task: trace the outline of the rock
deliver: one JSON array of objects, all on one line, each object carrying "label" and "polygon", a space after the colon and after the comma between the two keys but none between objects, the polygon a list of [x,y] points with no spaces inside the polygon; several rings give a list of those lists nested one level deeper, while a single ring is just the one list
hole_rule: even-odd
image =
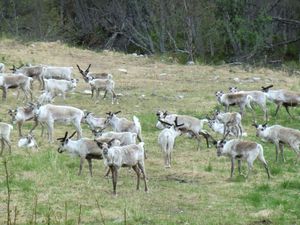
[{"label": "rock", "polygon": [[122,68],[120,68],[117,70],[123,73],[127,74],[127,70]]},{"label": "rock", "polygon": [[174,97],[178,99],[183,99],[185,97],[182,95],[178,95]]},{"label": "rock", "polygon": [[188,60],[187,65],[194,65],[195,64],[194,61],[189,61]]},{"label": "rock", "polygon": [[236,77],[237,78],[233,78],[234,81],[236,82],[240,82],[240,79]]},{"label": "rock", "polygon": [[83,93],[86,94],[92,94],[92,91],[90,90],[84,90]]}]

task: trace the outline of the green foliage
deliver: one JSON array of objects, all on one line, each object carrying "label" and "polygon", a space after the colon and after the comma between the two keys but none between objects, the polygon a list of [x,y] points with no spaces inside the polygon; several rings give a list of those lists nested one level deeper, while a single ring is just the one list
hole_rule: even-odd
[{"label": "green foliage", "polygon": [[280,45],[275,48],[270,48],[269,44],[274,44],[291,39],[299,35],[298,29],[293,29],[293,24],[284,23],[288,31],[283,33],[282,22],[274,22],[273,16],[282,17],[280,13],[284,11],[287,15],[294,15],[294,20],[299,20],[299,8],[296,1],[288,0],[286,4],[275,4],[274,9],[270,11],[271,1],[261,2],[241,0],[241,1],[224,0],[210,1],[206,0],[196,1],[187,1],[175,0],[170,2],[153,0],[149,1],[123,1],[117,2],[104,0],[100,1],[89,0],[85,1],[73,1],[67,0],[61,1],[45,0],[41,1],[37,0],[11,1],[0,1],[0,12],[2,16],[0,23],[0,33],[2,37],[13,37],[28,41],[37,40],[54,40],[61,39],[73,45],[88,47],[97,50],[106,48],[145,54],[164,54],[163,61],[185,63],[192,58],[195,61],[209,63],[218,63],[222,61],[239,60],[251,62],[264,59],[263,55],[290,60],[299,60],[299,43],[291,43],[286,46]]},{"label": "green foliage", "polygon": [[300,181],[296,180],[284,180],[286,181],[282,182],[280,186],[282,187],[280,188],[287,189],[293,189],[300,190]]}]

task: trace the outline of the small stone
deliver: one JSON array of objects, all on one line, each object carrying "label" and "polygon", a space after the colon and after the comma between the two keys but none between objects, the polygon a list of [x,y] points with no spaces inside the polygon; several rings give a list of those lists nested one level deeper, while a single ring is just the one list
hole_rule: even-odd
[{"label": "small stone", "polygon": [[117,70],[123,73],[127,74],[127,70],[122,68],[120,68]]}]

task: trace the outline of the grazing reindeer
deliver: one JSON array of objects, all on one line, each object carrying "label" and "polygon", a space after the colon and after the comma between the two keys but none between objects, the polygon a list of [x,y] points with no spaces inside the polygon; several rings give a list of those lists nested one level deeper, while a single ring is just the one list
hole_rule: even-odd
[{"label": "grazing reindeer", "polygon": [[256,158],[258,157],[258,158],[263,164],[266,170],[269,179],[270,175],[267,163],[264,157],[262,145],[259,144],[255,142],[249,141],[245,141],[238,139],[233,139],[228,141],[224,140],[229,133],[228,131],[227,133],[222,140],[218,141],[214,141],[214,145],[216,146],[217,150],[217,156],[219,157],[223,155],[224,156],[228,156],[231,160],[231,173],[230,177],[232,178],[234,170],[234,162],[236,158],[238,161],[238,168],[240,173],[241,164],[240,160],[244,160],[247,161],[248,165],[248,172],[247,176],[248,178],[249,174],[253,167],[253,163]]},{"label": "grazing reindeer", "polygon": [[242,119],[240,114],[236,112],[229,112],[225,113],[217,111],[216,111],[214,116],[217,119],[222,123],[224,124],[223,137],[227,131],[233,131],[236,137],[242,137],[243,133],[241,122]]},{"label": "grazing reindeer", "polygon": [[111,144],[112,140],[106,143],[98,143],[99,147],[103,149],[104,164],[109,167],[112,173],[113,187],[113,194],[116,195],[116,187],[117,183],[118,171],[121,167],[130,167],[136,172],[137,176],[137,184],[136,189],[139,190],[140,174],[142,173],[145,186],[145,192],[148,192],[148,188],[146,178],[145,166],[144,161],[144,142],[140,142],[139,144],[134,144],[123,146],[112,146]]},{"label": "grazing reindeer", "polygon": [[161,148],[162,153],[163,151],[164,156],[164,160],[165,168],[170,168],[171,166],[171,156],[174,146],[175,140],[177,136],[181,135],[180,127],[181,127],[185,124],[178,124],[177,121],[177,116],[173,124],[170,124],[166,122],[162,121],[159,121],[163,124],[165,124],[170,127],[168,128],[166,128],[161,131],[158,137],[158,143]]},{"label": "grazing reindeer", "polygon": [[77,133],[77,137],[79,140],[82,136],[82,131],[81,126],[80,124],[84,115],[83,111],[77,108],[69,106],[52,105],[52,104],[41,105],[37,104],[34,109],[34,114],[36,118],[36,123],[32,130],[34,130],[38,124],[38,122],[44,123],[47,125],[48,131],[48,142],[52,142],[53,137],[54,123],[57,122],[61,122],[66,124],[71,123],[75,126]]},{"label": "grazing reindeer", "polygon": [[267,123],[260,125],[253,123],[255,124],[251,124],[256,128],[256,133],[257,137],[259,137],[270,142],[274,143],[276,147],[276,161],[278,161],[278,151],[280,150],[283,162],[284,160],[285,162],[283,151],[284,147],[284,143],[290,146],[294,151],[297,155],[297,163],[300,157],[300,152],[299,148],[300,144],[300,131],[295,129],[285,127],[278,125],[274,125],[269,127],[268,128]]},{"label": "grazing reindeer", "polygon": [[201,135],[206,139],[207,147],[209,147],[208,137],[209,138],[208,132],[203,129],[203,127],[204,123],[209,121],[207,119],[203,119],[201,120],[197,118],[190,116],[185,115],[169,114],[165,112],[158,111],[156,115],[157,115],[158,121],[156,125],[156,127],[162,129],[160,128],[166,127],[160,121],[160,120],[166,122],[170,124],[174,124],[176,117],[178,118],[178,123],[183,124],[184,124],[180,129],[182,133],[187,133],[191,136],[196,138],[198,143],[197,149],[200,150],[200,135]]},{"label": "grazing reindeer", "polygon": [[[30,96],[32,102],[32,92],[30,88],[31,88],[32,78],[30,77],[25,76],[25,75],[18,74],[16,75],[8,75],[0,76],[0,88],[2,89],[3,93],[2,99],[5,100],[6,100],[7,96],[7,90],[10,89],[17,88],[21,89],[24,93],[26,99],[27,101]],[[18,95],[17,99],[19,97]]]},{"label": "grazing reindeer", "polygon": [[86,83],[88,83],[90,78],[97,79],[108,79],[108,77],[111,77],[112,79],[112,75],[107,73],[95,73],[89,72],[89,70],[91,66],[91,64],[89,64],[89,65],[85,71],[82,70],[78,64],[77,67],[79,71]]},{"label": "grazing reindeer", "polygon": [[44,85],[43,73],[45,72],[45,68],[42,66],[22,66],[18,68],[17,69],[15,65],[12,66],[14,67],[10,70],[12,70],[14,74],[22,74],[26,76],[30,77],[34,80],[32,81],[36,80],[38,81],[40,85],[40,89],[44,89],[45,86]]},{"label": "grazing reindeer", "polygon": [[121,113],[121,111],[116,111],[118,112],[111,112],[105,113],[108,115],[106,123],[109,123],[112,127],[115,132],[130,132],[135,133],[137,134],[137,138],[140,142],[144,142],[143,141],[141,134],[142,130],[141,131],[141,126],[139,120],[136,116],[133,116],[133,121],[131,121],[125,118],[121,118],[117,117],[117,114]]},{"label": "grazing reindeer", "polygon": [[222,92],[224,91],[219,91],[215,92],[215,96],[216,96],[219,103],[225,107],[225,112],[228,112],[229,106],[236,105],[238,105],[240,108],[240,113],[242,116],[246,106],[252,110],[252,114],[253,112],[253,110],[250,103],[253,101],[253,98],[249,95],[245,93],[228,93],[226,94]]},{"label": "grazing reindeer", "polygon": [[92,170],[92,159],[96,159],[99,160],[103,159],[102,152],[102,151],[99,147],[96,141],[89,139],[85,138],[81,138],[81,139],[75,141],[70,139],[76,134],[76,130],[72,135],[68,137],[68,132],[66,132],[64,137],[56,139],[60,141],[60,145],[57,151],[60,153],[66,151],[71,155],[80,157],[80,162],[79,171],[78,175],[81,175],[83,165],[85,158],[88,162],[89,166],[90,177],[91,176],[93,175]]},{"label": "grazing reindeer", "polygon": [[264,113],[264,120],[267,121],[268,119],[268,111],[266,103],[267,101],[267,97],[266,93],[265,93],[261,91],[239,91],[237,87],[229,87],[229,91],[232,93],[238,93],[250,95],[253,99],[253,103],[254,102],[261,108]]},{"label": "grazing reindeer", "polygon": [[[19,107],[15,109],[9,109],[8,113],[11,117],[12,121],[13,124],[17,124],[18,128],[19,137],[21,137],[23,136],[22,132],[22,128],[25,121],[29,121],[34,119],[35,117],[33,110],[34,110],[35,106],[36,105],[32,103],[28,103],[27,105],[23,107]],[[44,127],[42,123],[41,125],[42,127],[42,131],[41,135],[43,135],[43,131]],[[32,131],[32,129],[31,129],[29,133],[33,132]],[[35,122],[37,122],[36,120]]]},{"label": "grazing reindeer", "polygon": [[91,77],[89,77],[89,81],[88,82],[90,85],[92,93],[91,98],[95,97],[94,96],[94,92],[96,91],[96,98],[98,98],[100,94],[100,91],[104,91],[104,95],[103,98],[105,98],[108,92],[111,94],[112,98],[112,103],[113,105],[116,100],[118,105],[117,96],[114,90],[115,82],[113,81],[111,76],[108,76],[108,79],[95,79]]},{"label": "grazing reindeer", "polygon": [[284,106],[287,112],[292,119],[292,116],[289,111],[289,107],[295,107],[299,105],[300,103],[300,93],[293,92],[281,89],[279,90],[268,90],[274,86],[272,85],[270,85],[266,87],[262,87],[262,91],[266,93],[268,98],[269,99],[273,101],[277,106],[275,114],[275,118],[281,106]]}]

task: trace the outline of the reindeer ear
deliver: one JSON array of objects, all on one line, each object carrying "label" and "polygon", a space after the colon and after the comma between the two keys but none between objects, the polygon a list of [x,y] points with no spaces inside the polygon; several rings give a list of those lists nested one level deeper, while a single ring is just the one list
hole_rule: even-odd
[{"label": "reindeer ear", "polygon": [[117,112],[112,113],[115,114],[115,115],[121,113],[121,111],[117,111]]},{"label": "reindeer ear", "polygon": [[267,122],[262,125],[264,127],[266,127],[267,126]]}]

